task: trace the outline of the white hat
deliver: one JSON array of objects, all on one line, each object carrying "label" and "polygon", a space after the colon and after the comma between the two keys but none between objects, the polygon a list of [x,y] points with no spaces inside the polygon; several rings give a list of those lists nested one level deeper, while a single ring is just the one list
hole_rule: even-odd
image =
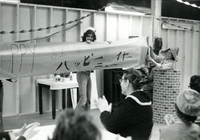
[{"label": "white hat", "polygon": [[186,89],[181,92],[180,93],[177,98],[177,102],[176,103],[179,110],[183,113],[187,115],[194,116],[199,116],[200,114],[200,93],[197,92],[197,91],[190,89]]},{"label": "white hat", "polygon": [[95,32],[97,31],[92,27],[89,27],[85,29],[85,32],[89,30],[91,30]]},{"label": "white hat", "polygon": [[179,58],[178,57],[179,48],[177,47],[173,48],[168,48],[164,50],[161,50],[161,53],[165,53],[166,51],[171,50],[171,52],[173,56],[175,59],[175,61],[178,61]]}]

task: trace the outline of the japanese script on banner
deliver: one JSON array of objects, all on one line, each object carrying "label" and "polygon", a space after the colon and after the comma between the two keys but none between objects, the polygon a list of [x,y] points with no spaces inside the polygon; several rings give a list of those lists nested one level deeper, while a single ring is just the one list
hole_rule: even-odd
[{"label": "japanese script on banner", "polygon": [[119,68],[134,67],[140,66],[145,64],[145,58],[148,50],[147,39],[145,36],[140,38],[134,38],[120,41],[106,42],[93,42],[89,44],[85,42],[61,43],[8,43],[0,44],[0,79],[4,79],[16,77],[22,77],[42,75],[58,73],[66,72],[90,70]]}]

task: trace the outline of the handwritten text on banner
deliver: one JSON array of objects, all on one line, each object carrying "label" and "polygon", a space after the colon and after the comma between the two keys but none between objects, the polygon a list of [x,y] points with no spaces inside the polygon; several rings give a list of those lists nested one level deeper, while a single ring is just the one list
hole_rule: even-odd
[{"label": "handwritten text on banner", "polygon": [[103,69],[107,69],[120,68],[142,66],[145,62],[145,57],[147,53],[147,40],[145,36],[140,38],[136,38],[119,41],[109,42],[95,42],[88,44],[85,42],[63,43],[8,43],[0,44],[0,79],[10,78],[15,77],[23,77],[41,75],[58,73],[76,71],[92,70]]}]

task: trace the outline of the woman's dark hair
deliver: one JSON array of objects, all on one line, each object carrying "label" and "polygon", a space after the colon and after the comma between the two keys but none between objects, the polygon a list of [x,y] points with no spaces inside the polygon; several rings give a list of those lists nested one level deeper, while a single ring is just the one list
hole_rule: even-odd
[{"label": "woman's dark hair", "polygon": [[193,123],[194,123],[197,118],[197,116],[192,116],[182,113],[179,109],[176,103],[175,105],[176,113],[179,119],[183,122],[188,126],[189,126]]},{"label": "woman's dark hair", "polygon": [[173,55],[172,59],[174,62],[176,60],[174,56]]},{"label": "woman's dark hair", "polygon": [[96,35],[94,31],[92,30],[88,30],[83,34],[82,39],[82,41],[85,42],[86,40],[86,38],[88,34],[92,34],[93,36],[93,43],[96,39]]},{"label": "woman's dark hair", "polygon": [[79,110],[68,109],[63,112],[62,112],[57,121],[57,124],[55,130],[53,134],[53,138],[51,140],[91,140],[96,140],[101,139],[101,134],[98,128],[93,124],[91,116],[88,115],[87,112],[83,112]]},{"label": "woman's dark hair", "polygon": [[200,93],[200,75],[193,75],[190,79],[189,87],[194,90],[195,90]]},{"label": "woman's dark hair", "polygon": [[129,69],[125,71],[124,72],[125,76],[124,74],[124,78],[129,80],[132,84],[134,88],[134,89],[138,90],[136,89],[141,89],[142,86],[141,81],[141,75],[142,75],[140,71],[135,69],[131,69],[133,68]]}]

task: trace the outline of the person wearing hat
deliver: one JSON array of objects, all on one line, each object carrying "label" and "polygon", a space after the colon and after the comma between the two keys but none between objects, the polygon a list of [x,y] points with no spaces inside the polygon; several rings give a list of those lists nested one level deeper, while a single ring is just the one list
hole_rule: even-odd
[{"label": "person wearing hat", "polygon": [[168,48],[164,50],[161,50],[160,52],[161,56],[159,56],[154,53],[152,48],[150,46],[150,55],[147,55],[146,58],[147,61],[154,65],[154,66],[149,75],[149,79],[150,81],[153,80],[153,74],[155,69],[160,69],[165,70],[174,69],[175,67],[175,62],[179,61],[178,60],[178,59],[177,55],[178,57],[179,48]]},{"label": "person wearing hat", "polygon": [[125,71],[124,70],[122,78],[120,79],[121,93],[126,96],[124,100],[119,103],[118,106],[113,109],[113,105],[109,104],[104,96],[97,101],[95,103],[96,107],[100,110],[100,119],[105,128],[109,131],[116,134],[120,134],[121,136],[126,137],[131,136],[133,140],[148,140],[150,136],[152,130],[153,124],[153,115],[151,97],[141,89],[141,78],[137,71],[133,69],[129,69]]},{"label": "person wearing hat", "polygon": [[[160,53],[162,55],[156,55],[151,47],[149,47],[149,53],[146,57],[146,60],[151,63],[152,68],[150,69],[149,70],[149,75],[147,77],[147,83],[143,86],[143,90],[148,93],[152,95],[153,97],[153,81],[154,71],[157,69],[166,70],[173,69],[175,68],[175,64],[178,60],[178,57],[177,57],[179,50],[179,48],[168,48],[164,50],[161,50]],[[153,98],[152,99],[153,101]]]},{"label": "person wearing hat", "polygon": [[160,140],[200,140],[200,126],[194,123],[197,118],[200,114],[200,94],[196,91],[192,89],[186,89],[179,93],[177,100],[175,104],[176,112],[178,119],[179,119],[178,122],[160,129]]},{"label": "person wearing hat", "polygon": [[[76,108],[76,109],[85,110],[90,110],[91,98],[91,85],[92,87],[90,73],[92,72],[88,71],[78,71],[76,76],[79,87],[79,97],[78,102]],[[86,42],[86,43],[90,44],[96,40],[96,33],[95,35],[96,30],[92,27],[90,27],[86,29],[82,37],[82,42]]]}]

